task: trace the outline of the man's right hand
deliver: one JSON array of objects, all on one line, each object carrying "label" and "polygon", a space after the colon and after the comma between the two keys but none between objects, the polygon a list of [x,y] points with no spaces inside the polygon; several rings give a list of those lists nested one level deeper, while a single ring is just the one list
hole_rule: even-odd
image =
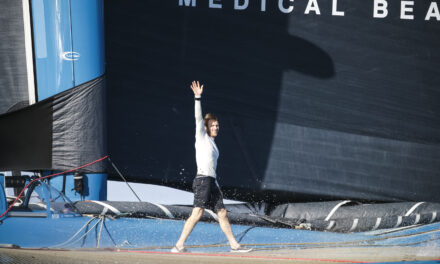
[{"label": "man's right hand", "polygon": [[199,81],[193,81],[191,85],[191,89],[193,90],[195,96],[201,96],[203,92],[203,87],[205,86],[201,85],[201,87]]}]

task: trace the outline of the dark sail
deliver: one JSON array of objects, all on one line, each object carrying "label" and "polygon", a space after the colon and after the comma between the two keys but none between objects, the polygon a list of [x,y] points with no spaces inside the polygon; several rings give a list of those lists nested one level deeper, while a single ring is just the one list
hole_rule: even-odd
[{"label": "dark sail", "polygon": [[0,104],[0,114],[27,106],[29,104],[29,100],[26,65],[25,38],[23,20],[23,7],[21,1],[1,1],[0,16]]},{"label": "dark sail", "polygon": [[[75,168],[100,158],[106,155],[105,120],[105,80],[103,76],[94,80],[17,111],[11,112],[0,116],[0,126],[5,129],[0,129],[0,145],[4,147],[5,151],[0,152],[0,170],[65,170]],[[106,163],[98,163],[87,168],[88,172],[104,172]]]},{"label": "dark sail", "polygon": [[[242,1],[224,0],[132,1],[105,3],[105,16],[107,72],[105,93],[100,28],[84,27],[82,13],[91,10],[101,16],[102,7],[77,9],[77,2],[64,3],[63,14],[73,13],[72,20],[64,14],[62,22],[51,19],[57,6],[38,4],[34,16],[34,26],[43,21],[46,27],[34,27],[34,36],[37,92],[43,101],[20,110],[31,100],[26,76],[22,24],[13,14],[20,14],[21,5],[8,3],[1,28],[0,54],[3,59],[0,68],[1,93],[0,108],[0,145],[7,149],[0,154],[0,170],[69,169],[97,159],[108,153],[129,180],[190,189],[195,172],[193,96],[188,86],[193,79],[200,80],[206,87],[202,101],[203,111],[215,113],[219,118],[221,130],[217,141],[220,151],[217,175],[226,197],[250,201],[285,202],[340,199],[386,201],[439,201],[440,141],[440,33],[440,16],[436,2],[416,1],[335,1]],[[89,52],[80,44],[91,43],[92,36],[97,38]],[[46,39],[40,35],[47,27],[53,34]],[[101,172],[105,169],[99,165],[90,171]],[[64,87],[55,85],[62,76]],[[51,65],[54,74],[43,65]],[[47,50],[48,58],[41,55]]]},{"label": "dark sail", "polygon": [[[388,201],[411,200],[440,201],[438,190],[440,186],[440,89],[440,23],[429,1],[414,1],[413,6],[402,6],[401,1],[387,1],[387,16],[379,18],[385,11],[374,5],[376,1],[317,1],[320,15],[316,10],[305,14],[309,1],[205,1],[177,1],[142,1],[108,2],[105,6],[108,83],[108,101],[109,149],[112,156],[130,180],[157,183],[189,189],[195,172],[193,101],[189,84],[194,78],[206,84],[202,105],[204,113],[213,112],[220,118],[218,178],[226,197],[247,200],[288,201],[334,199],[343,198]],[[234,2],[249,4],[243,11],[235,7]],[[293,9],[288,15],[284,12],[292,5]]]}]

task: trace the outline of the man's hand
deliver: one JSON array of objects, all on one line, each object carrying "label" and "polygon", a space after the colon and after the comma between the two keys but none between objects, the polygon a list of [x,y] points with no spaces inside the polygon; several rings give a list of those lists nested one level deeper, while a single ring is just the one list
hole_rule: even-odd
[{"label": "man's hand", "polygon": [[203,87],[205,86],[201,85],[201,87],[199,81],[193,81],[191,85],[191,89],[193,90],[195,96],[201,96],[203,92]]}]

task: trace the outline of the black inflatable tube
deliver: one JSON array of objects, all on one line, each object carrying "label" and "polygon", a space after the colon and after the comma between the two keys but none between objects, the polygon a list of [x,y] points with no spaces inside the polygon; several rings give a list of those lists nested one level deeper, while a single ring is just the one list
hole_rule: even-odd
[{"label": "black inflatable tube", "polygon": [[[313,203],[277,206],[244,204],[240,205],[227,205],[228,216],[232,224],[293,228],[335,232],[359,232],[408,226],[418,224],[427,224],[440,221],[440,205],[431,203],[399,203],[362,205],[348,201],[334,201],[327,203]],[[163,205],[146,202],[117,202],[79,201],[74,204],[82,214],[99,215],[103,214],[117,216],[145,218],[163,218],[180,220],[188,218],[192,211],[192,206],[174,205]],[[206,209],[200,221],[212,222],[217,221],[215,212]],[[303,211],[289,212],[292,208],[300,209]]]}]

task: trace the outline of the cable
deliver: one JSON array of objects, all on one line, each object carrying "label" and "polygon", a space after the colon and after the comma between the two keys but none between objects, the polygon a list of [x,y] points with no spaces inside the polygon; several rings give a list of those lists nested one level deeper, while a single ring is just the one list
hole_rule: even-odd
[{"label": "cable", "polygon": [[98,235],[97,242],[97,248],[99,248],[100,244],[102,230],[105,219],[105,215],[102,215],[101,217],[100,215],[101,223]]},{"label": "cable", "polygon": [[108,160],[119,175],[125,182],[130,189],[139,201],[140,202],[142,202],[138,195],[136,193],[131,187],[127,181],[122,174],[111,160],[109,156],[108,159]]},{"label": "cable", "polygon": [[106,231],[108,235],[113,243],[115,247],[118,247],[116,243],[110,233],[106,225],[105,220],[103,223],[104,228]]},{"label": "cable", "polygon": [[[257,226],[252,226],[243,231],[238,234],[235,235],[236,238],[238,238],[237,241],[238,242],[240,243],[241,241],[248,232],[252,229],[256,227]],[[212,246],[210,245],[214,246],[221,245],[226,245],[225,243],[229,242],[227,241],[229,240],[224,240],[222,241],[217,243],[211,244],[206,245],[208,246]]]},{"label": "cable", "polygon": [[96,217],[96,216],[92,218],[79,229],[73,236],[66,241],[60,244],[58,244],[54,246],[48,247],[50,248],[54,248],[59,247],[69,242],[73,239],[91,222],[98,217]]},{"label": "cable", "polygon": [[103,219],[99,219],[87,232],[80,237],[74,241],[67,244],[65,246],[69,245],[73,245],[83,238],[90,232],[94,229],[92,228],[96,228],[94,227],[97,226],[102,220]]},{"label": "cable", "polygon": [[41,177],[31,180],[22,190],[13,203],[9,206],[7,210],[0,215],[0,220],[7,212],[11,211],[10,210],[17,201],[28,187],[34,182],[38,180],[44,179],[56,176],[67,173],[71,172],[90,166],[103,160],[109,158],[109,156],[108,155],[89,163],[73,169],[57,173],[46,176]]}]

